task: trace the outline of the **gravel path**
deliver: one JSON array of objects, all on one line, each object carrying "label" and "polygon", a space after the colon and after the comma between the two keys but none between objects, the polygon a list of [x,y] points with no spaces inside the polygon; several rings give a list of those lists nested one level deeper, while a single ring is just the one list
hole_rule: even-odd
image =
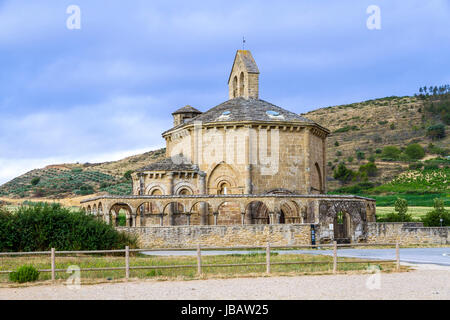
[{"label": "gravel path", "polygon": [[436,268],[423,266],[416,270],[409,272],[386,274],[381,274],[379,282],[368,274],[307,276],[225,279],[182,281],[140,281],[125,283],[90,285],[86,285],[77,290],[69,290],[65,285],[47,286],[37,286],[21,288],[0,288],[0,299],[149,299],[214,299],[259,299],[263,300],[274,299],[415,299],[450,299],[450,268]]}]

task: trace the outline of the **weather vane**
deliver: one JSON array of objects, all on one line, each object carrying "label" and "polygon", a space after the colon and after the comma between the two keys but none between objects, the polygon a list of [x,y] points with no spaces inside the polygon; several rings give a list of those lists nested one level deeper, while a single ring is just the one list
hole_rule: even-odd
[{"label": "weather vane", "polygon": [[246,43],[245,37],[242,38],[243,46],[243,50],[245,50],[245,41]]}]

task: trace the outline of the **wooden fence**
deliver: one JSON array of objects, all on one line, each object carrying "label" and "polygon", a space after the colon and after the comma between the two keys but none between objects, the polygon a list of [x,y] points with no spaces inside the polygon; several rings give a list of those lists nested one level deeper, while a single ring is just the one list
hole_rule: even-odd
[{"label": "wooden fence", "polygon": [[[270,256],[272,249],[312,249],[333,248],[333,273],[337,273],[338,264],[353,263],[395,263],[396,271],[400,271],[400,251],[399,243],[346,244],[338,244],[334,242],[331,244],[307,245],[287,246],[272,246],[268,242],[266,246],[246,246],[224,247],[202,247],[198,245],[194,248],[161,248],[139,249],[130,249],[127,245],[125,249],[109,250],[71,251],[56,251],[53,247],[50,251],[28,252],[6,252],[0,253],[0,257],[5,256],[45,255],[50,255],[51,269],[42,269],[37,271],[42,272],[51,272],[51,277],[52,281],[56,281],[56,272],[66,272],[66,269],[56,269],[56,256],[67,254],[95,254],[124,253],[125,267],[120,267],[80,268],[80,271],[100,271],[125,270],[125,280],[130,279],[130,270],[141,269],[165,269],[188,268],[197,268],[197,275],[201,275],[203,268],[212,267],[229,267],[252,266],[258,266],[265,265],[267,274],[271,273],[271,265],[278,265],[322,264],[327,263],[322,261],[306,261],[284,262],[272,262]],[[165,252],[176,251],[196,251],[197,259],[197,263],[190,265],[168,265],[146,266],[130,266],[130,253],[135,252],[151,252],[153,251],[161,251]],[[261,262],[230,264],[202,264],[202,249],[206,251],[229,250],[229,251],[240,250],[252,250],[256,249],[265,250],[266,262]],[[366,247],[368,246],[372,247],[375,246],[395,246],[396,257],[395,260],[382,260],[378,259],[366,260],[360,259],[356,261],[338,261],[338,248],[351,247]],[[13,270],[2,270],[0,274],[7,274],[13,272]]]}]

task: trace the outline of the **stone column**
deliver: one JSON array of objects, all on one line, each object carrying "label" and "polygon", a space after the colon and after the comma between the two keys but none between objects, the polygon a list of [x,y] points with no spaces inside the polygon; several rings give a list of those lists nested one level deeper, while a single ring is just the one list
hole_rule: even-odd
[{"label": "stone column", "polygon": [[326,152],[326,138],[323,138],[323,160],[322,181],[322,189],[324,189],[320,191],[324,194],[328,193],[327,192],[327,185],[326,181],[327,171]]},{"label": "stone column", "polygon": [[160,216],[160,226],[163,226],[163,222],[164,214],[162,213],[158,216]]},{"label": "stone column", "polygon": [[280,224],[281,213],[280,212],[276,212],[274,216],[275,216],[275,224]]},{"label": "stone column", "polygon": [[[173,214],[174,212],[174,203],[170,203],[172,204],[169,204],[168,209],[169,225],[175,225],[175,219]],[[168,191],[169,195],[173,195],[174,193],[174,174],[173,172],[169,172],[168,174],[169,182],[169,189]]]},{"label": "stone column", "polygon": [[131,208],[131,215],[130,213],[131,221],[130,226],[132,227],[136,227],[137,225],[137,220],[136,222],[137,214],[137,209],[135,208]]},{"label": "stone column", "polygon": [[269,212],[269,224],[274,224],[275,222],[275,215],[272,211],[270,214]]},{"label": "stone column", "polygon": [[220,213],[216,212],[214,214],[214,225],[217,225],[218,221],[218,214]]},{"label": "stone column", "polygon": [[310,161],[310,130],[307,126],[305,129],[304,136],[304,150],[305,148],[304,154],[305,160],[304,164],[305,168],[304,172],[305,176],[305,186],[306,190],[305,190],[307,194],[310,194],[311,190],[310,176],[311,174]]},{"label": "stone column", "polygon": [[244,225],[245,225],[245,212],[241,213],[241,224]]},{"label": "stone column", "polygon": [[[139,195],[141,195],[141,196],[145,194],[145,178],[143,173],[139,174],[139,178],[140,190]],[[140,224],[139,222],[140,227],[141,226],[145,226],[145,213],[144,204],[139,207]]]},{"label": "stone column", "polygon": [[187,220],[187,225],[189,226],[190,225],[190,221],[191,215],[190,214],[186,214]]},{"label": "stone column", "polygon": [[[201,225],[208,225],[208,216],[207,218],[208,212],[208,208],[205,202],[201,202],[199,205],[200,213],[200,220]],[[204,194],[203,195],[207,193],[206,180],[206,173],[202,171],[200,171],[198,175],[199,175],[199,188],[200,194]]]},{"label": "stone column", "polygon": [[253,165],[249,164],[247,166],[246,164],[245,177],[245,194],[252,194],[252,166]]}]

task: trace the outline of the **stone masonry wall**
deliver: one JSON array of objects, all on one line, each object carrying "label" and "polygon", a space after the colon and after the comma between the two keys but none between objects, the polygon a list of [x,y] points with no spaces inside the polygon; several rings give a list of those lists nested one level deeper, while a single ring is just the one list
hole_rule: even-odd
[{"label": "stone masonry wall", "polygon": [[298,245],[311,243],[311,229],[310,224],[291,224],[285,225],[281,224],[279,225],[245,225],[223,226],[182,226],[160,227],[139,227],[135,228],[123,227],[116,228],[120,231],[124,231],[138,236],[139,244],[140,248],[164,248],[173,247],[177,248],[188,247],[194,247],[199,243],[203,246],[223,246],[266,245],[268,241],[273,245]]},{"label": "stone masonry wall", "polygon": [[450,240],[449,236],[450,232],[450,227],[423,227],[423,223],[368,223],[368,235],[367,242],[371,243],[378,242],[392,242],[399,241],[400,244],[417,244],[421,243],[426,244],[450,244]]}]

